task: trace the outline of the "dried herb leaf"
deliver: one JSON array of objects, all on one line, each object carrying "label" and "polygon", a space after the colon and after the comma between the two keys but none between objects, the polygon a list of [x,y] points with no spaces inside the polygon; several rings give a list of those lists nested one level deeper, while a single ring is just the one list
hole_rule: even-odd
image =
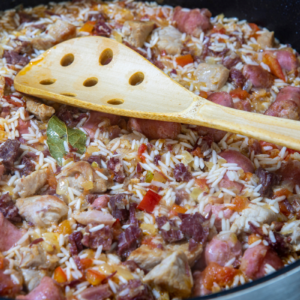
[{"label": "dried herb leaf", "polygon": [[62,159],[66,153],[64,145],[64,140],[74,148],[76,148],[79,153],[83,154],[86,150],[85,144],[86,142],[86,135],[81,131],[77,129],[68,128],[65,123],[55,116],[53,116],[49,121],[47,129],[47,142],[51,156],[56,159],[59,165],[62,165]]}]

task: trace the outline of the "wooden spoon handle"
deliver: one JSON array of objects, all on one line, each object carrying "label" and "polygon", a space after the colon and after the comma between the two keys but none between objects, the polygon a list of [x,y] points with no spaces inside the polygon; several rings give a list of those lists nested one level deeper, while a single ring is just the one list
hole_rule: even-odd
[{"label": "wooden spoon handle", "polygon": [[288,147],[293,149],[300,150],[300,121],[296,121],[287,119],[268,116],[256,113],[251,113],[226,107],[209,102],[195,101],[190,108],[181,114],[179,118],[183,117],[185,120],[182,122],[192,124],[205,126],[249,136],[257,139]]}]

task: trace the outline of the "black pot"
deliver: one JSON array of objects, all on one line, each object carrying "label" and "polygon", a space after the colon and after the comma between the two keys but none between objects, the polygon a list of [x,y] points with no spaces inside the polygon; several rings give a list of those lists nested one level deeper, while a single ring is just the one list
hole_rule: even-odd
[{"label": "black pot", "polygon": [[[249,22],[253,22],[270,30],[275,32],[275,37],[282,43],[290,44],[294,48],[300,53],[300,0],[233,0],[229,1],[223,0],[158,0],[158,4],[165,4],[174,6],[179,5],[183,7],[194,8],[208,8],[214,16],[223,12],[226,17],[236,17],[241,20],[245,19]],[[204,300],[210,299],[231,300],[263,300],[267,299],[276,300],[300,300],[300,260],[272,274],[247,284],[232,289],[208,296],[193,298]],[[0,0],[0,11],[13,8],[21,4],[25,7],[32,7],[50,1],[44,0]],[[0,298],[0,300],[4,300],[8,298]],[[60,2],[57,0],[50,0],[56,2]]]}]

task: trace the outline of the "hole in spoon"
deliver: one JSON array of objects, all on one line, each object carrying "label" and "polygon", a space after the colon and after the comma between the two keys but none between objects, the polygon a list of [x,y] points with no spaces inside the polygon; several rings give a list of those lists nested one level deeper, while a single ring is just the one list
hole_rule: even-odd
[{"label": "hole in spoon", "polygon": [[99,62],[100,62],[101,65],[107,65],[112,61],[113,57],[113,52],[110,48],[106,49],[101,53]]},{"label": "hole in spoon", "polygon": [[72,64],[74,60],[74,55],[72,53],[68,53],[70,54],[67,54],[62,58],[60,64],[62,65],[60,66],[66,67]]},{"label": "hole in spoon", "polygon": [[98,83],[98,79],[96,77],[92,77],[87,79],[86,79],[83,84],[85,87],[90,87],[94,86]]},{"label": "hole in spoon", "polygon": [[141,72],[137,72],[131,76],[129,80],[129,84],[133,86],[134,86],[138,85],[142,83],[144,79],[144,74]]},{"label": "hole in spoon", "polygon": [[73,93],[61,93],[61,95],[70,97],[74,97],[77,95]]},{"label": "hole in spoon", "polygon": [[124,100],[120,99],[112,99],[106,102],[109,104],[114,105],[119,105],[124,103]]},{"label": "hole in spoon", "polygon": [[56,80],[54,79],[45,79],[39,82],[41,83],[39,84],[44,85],[49,85],[54,84]]}]

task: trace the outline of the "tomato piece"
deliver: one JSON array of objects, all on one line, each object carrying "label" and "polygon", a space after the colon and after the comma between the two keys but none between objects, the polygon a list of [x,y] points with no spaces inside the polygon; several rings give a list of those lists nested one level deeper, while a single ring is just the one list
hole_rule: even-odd
[{"label": "tomato piece", "polygon": [[4,263],[4,257],[0,257],[0,270],[3,270],[5,266]]},{"label": "tomato piece", "polygon": [[145,162],[145,158],[142,154],[147,150],[147,146],[145,144],[141,144],[138,149],[138,158],[143,162]]},{"label": "tomato piece", "polygon": [[12,97],[9,96],[3,96],[4,99],[9,103],[15,105],[13,106],[21,107],[25,107],[25,104],[21,99],[17,98],[23,102],[21,103],[10,98]]},{"label": "tomato piece", "polygon": [[11,78],[7,77],[5,77],[5,84],[9,86],[12,86],[14,82]]},{"label": "tomato piece", "polygon": [[80,260],[81,265],[83,268],[84,269],[90,268],[93,264],[93,260],[89,258],[84,258]]},{"label": "tomato piece", "polygon": [[96,23],[95,21],[88,21],[78,30],[81,32],[85,32],[92,33],[93,30]]},{"label": "tomato piece", "polygon": [[182,67],[184,67],[186,65],[194,62],[193,57],[189,54],[185,55],[184,55],[176,57],[176,63]]},{"label": "tomato piece", "polygon": [[49,186],[55,189],[56,189],[57,185],[57,181],[55,176],[53,175],[55,174],[50,174],[48,177],[47,182]]},{"label": "tomato piece", "polygon": [[245,182],[246,181],[252,180],[251,179],[253,175],[251,172],[246,172],[244,178]]},{"label": "tomato piece", "polygon": [[231,97],[235,98],[239,98],[243,100],[244,100],[250,96],[248,92],[244,90],[240,89],[242,88],[239,88],[235,89],[231,91],[229,92],[231,93],[229,93]]},{"label": "tomato piece", "polygon": [[199,96],[204,98],[207,99],[208,97],[208,93],[204,91],[200,91],[199,94]]},{"label": "tomato piece", "polygon": [[172,217],[179,215],[177,214],[180,213],[184,214],[187,210],[187,209],[178,205],[174,204],[169,214],[171,218]]},{"label": "tomato piece", "polygon": [[203,193],[204,192],[209,192],[209,188],[207,184],[206,179],[201,178],[199,179],[198,177],[196,180],[195,178],[195,183],[199,186]]},{"label": "tomato piece", "polygon": [[232,200],[232,204],[235,204],[235,207],[230,207],[232,206],[228,207],[232,210],[236,210],[234,211],[240,212],[246,208],[247,208],[250,202],[247,198],[247,197],[242,196],[238,196],[236,197]]},{"label": "tomato piece", "polygon": [[226,29],[220,24],[219,23],[215,25],[214,24],[212,31],[212,33],[217,33],[224,34],[226,33]]},{"label": "tomato piece", "polygon": [[72,228],[70,223],[69,220],[63,220],[65,221],[61,222],[56,230],[53,231],[60,234],[71,234],[72,232]]},{"label": "tomato piece", "polygon": [[294,193],[291,192],[291,191],[285,188],[282,189],[275,192],[275,197],[286,196],[286,198],[287,198]]},{"label": "tomato piece", "polygon": [[196,149],[191,152],[191,154],[200,158],[203,158],[204,157],[200,147],[197,147]]},{"label": "tomato piece", "polygon": [[155,206],[159,203],[162,197],[158,194],[151,190],[148,190],[142,200],[137,207],[138,209],[143,210],[149,213],[150,213],[154,210]]},{"label": "tomato piece", "polygon": [[260,28],[254,23],[249,23],[247,24],[251,27],[252,31],[256,32],[260,30]]},{"label": "tomato piece", "polygon": [[259,240],[260,240],[262,239],[255,234],[251,234],[248,238],[248,244],[250,245],[255,242]]},{"label": "tomato piece", "polygon": [[145,178],[145,182],[150,183],[153,179],[154,175],[151,171],[147,171]]},{"label": "tomato piece", "polygon": [[214,282],[215,282],[221,287],[225,287],[226,285],[230,285],[233,281],[234,277],[238,274],[238,270],[234,269],[230,267],[223,267],[218,264],[214,262],[210,262],[203,272],[203,283],[205,288],[209,290],[212,290]]},{"label": "tomato piece", "polygon": [[285,82],[286,81],[285,78],[284,74],[278,61],[277,58],[270,53],[264,53],[262,62],[269,66],[270,69],[272,74],[275,76],[279,78]]},{"label": "tomato piece", "polygon": [[95,285],[99,285],[106,277],[107,276],[95,270],[89,269],[86,273],[86,279],[90,284]]},{"label": "tomato piece", "polygon": [[61,267],[57,267],[54,272],[54,277],[53,275],[54,280],[55,280],[59,283],[63,283],[67,282],[67,277],[65,273]]}]

